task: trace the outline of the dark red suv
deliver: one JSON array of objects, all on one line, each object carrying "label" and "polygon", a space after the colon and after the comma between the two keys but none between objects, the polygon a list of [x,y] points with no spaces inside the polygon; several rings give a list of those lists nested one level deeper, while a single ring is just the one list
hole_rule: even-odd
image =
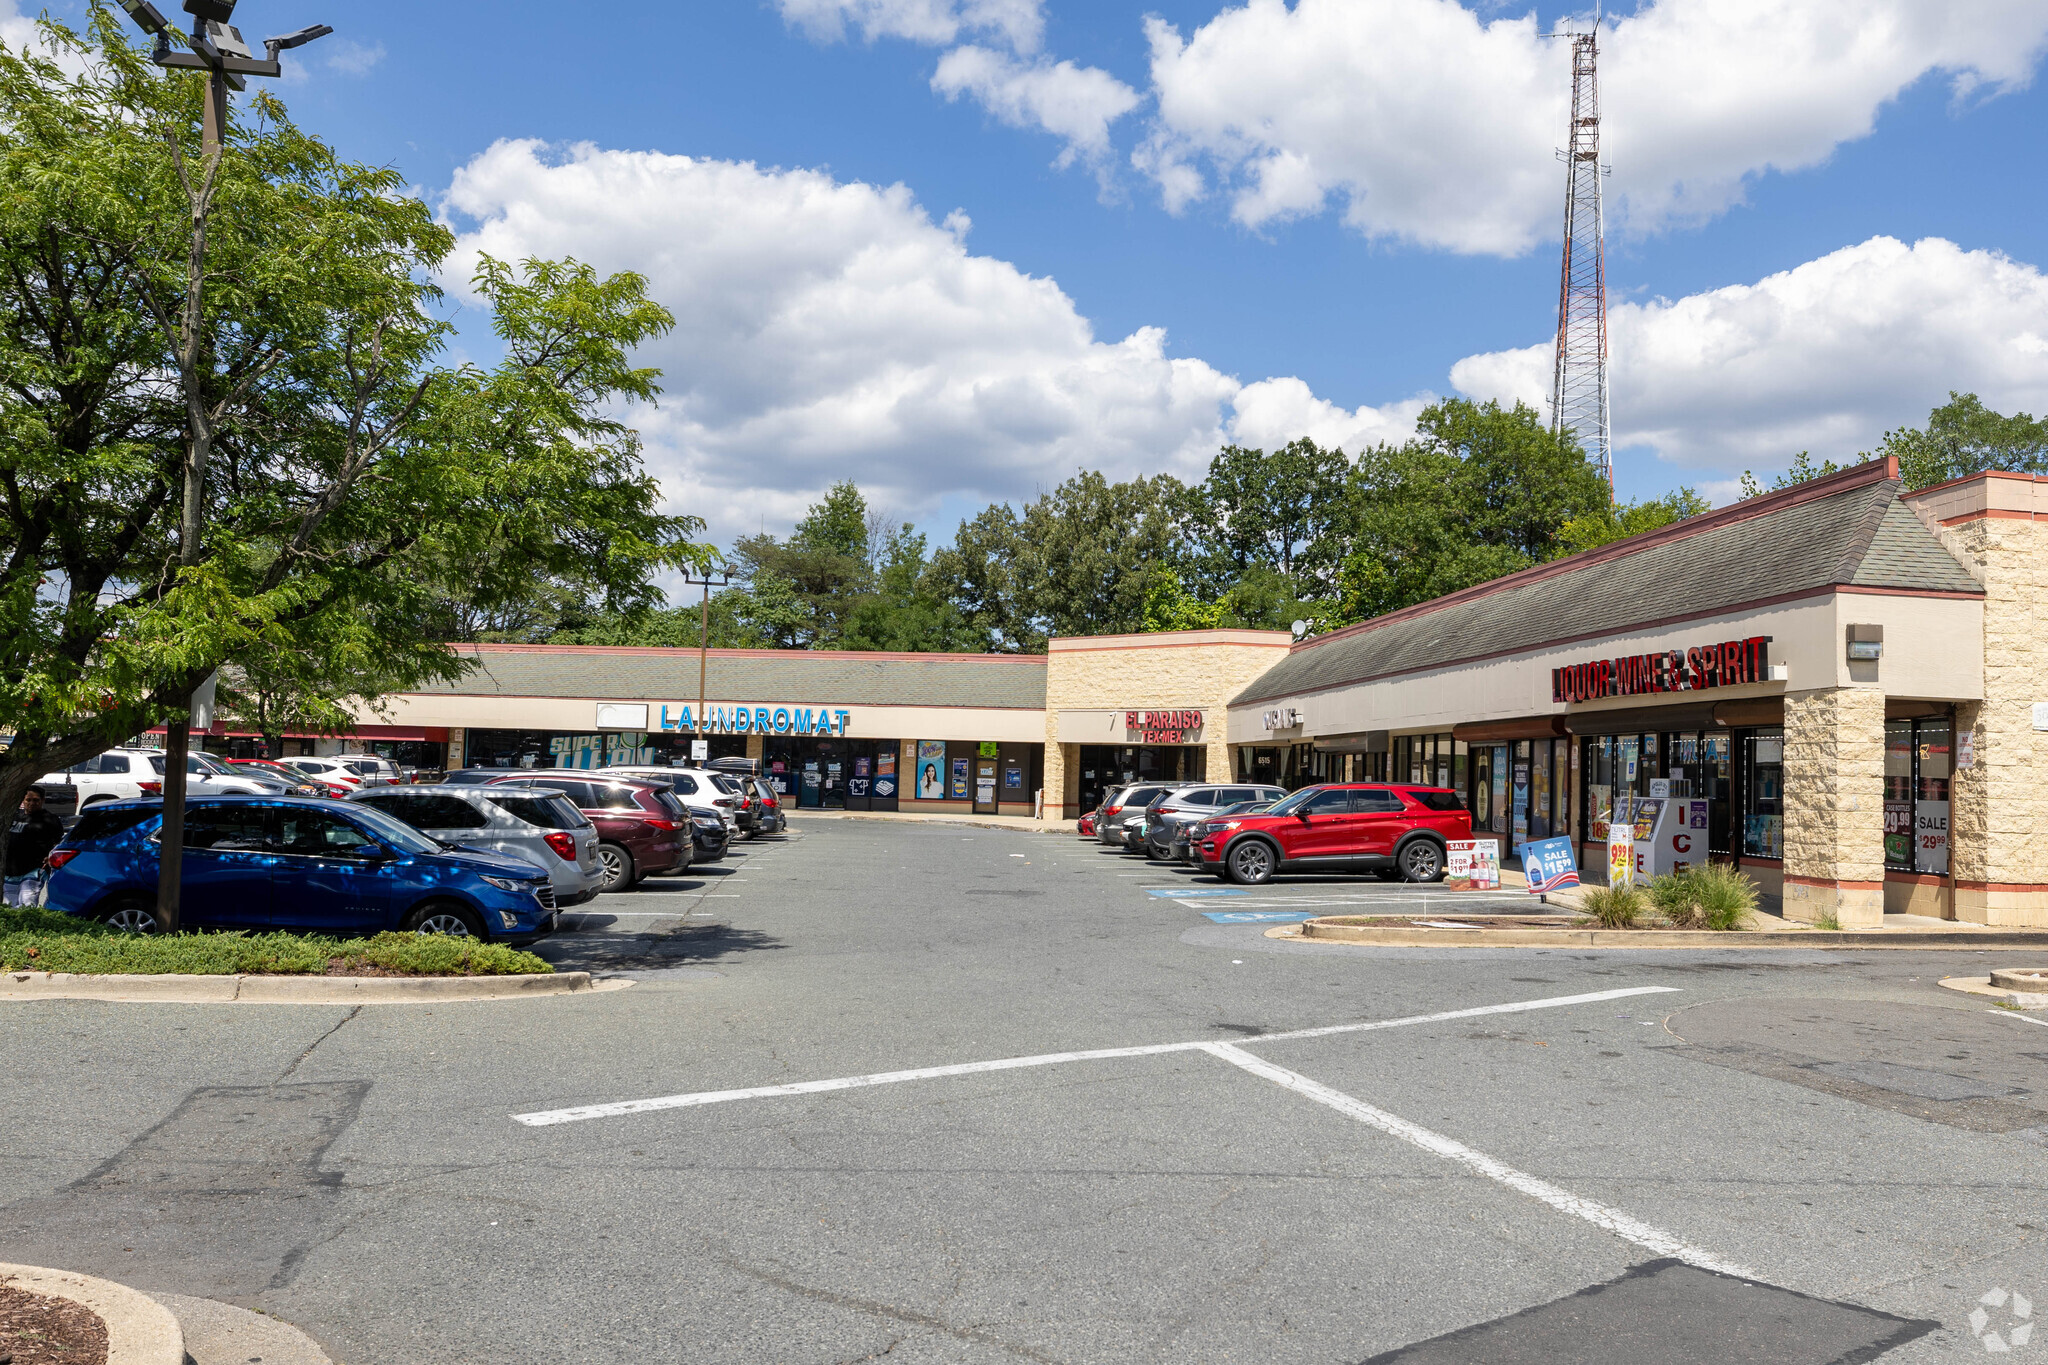
[{"label": "dark red suv", "polygon": [[596,827],[599,838],[598,854],[606,872],[602,892],[625,890],[647,875],[685,869],[691,865],[693,846],[690,813],[664,783],[609,779],[596,774],[571,776],[569,770],[509,771],[502,777],[492,777],[491,784],[517,783],[544,786],[562,791]]},{"label": "dark red suv", "polygon": [[1281,871],[1359,870],[1399,876],[1411,882],[1433,882],[1445,873],[1448,842],[1472,838],[1470,815],[1457,792],[1439,788],[1369,784],[1340,784],[1311,787],[1294,793],[1264,813],[1210,818],[1197,826],[1193,836],[1204,868],[1240,884],[1262,884]]}]

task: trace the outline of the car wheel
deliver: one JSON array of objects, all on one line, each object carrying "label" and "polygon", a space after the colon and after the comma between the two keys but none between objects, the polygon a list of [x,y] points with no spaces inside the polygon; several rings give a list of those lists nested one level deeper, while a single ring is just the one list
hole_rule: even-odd
[{"label": "car wheel", "polygon": [[599,891],[607,893],[629,889],[637,879],[631,854],[624,848],[610,843],[599,843],[598,856],[602,865],[604,879]]},{"label": "car wheel", "polygon": [[99,922],[116,931],[153,935],[162,932],[154,903],[138,896],[119,900],[98,914]]},{"label": "car wheel", "polygon": [[1270,846],[1259,840],[1247,840],[1231,851],[1226,862],[1230,880],[1244,885],[1257,885],[1269,882],[1274,873],[1276,859]]},{"label": "car wheel", "polygon": [[412,932],[482,939],[486,937],[482,923],[472,911],[458,903],[444,900],[430,902],[416,909],[407,919],[404,927]]},{"label": "car wheel", "polygon": [[1444,874],[1444,854],[1433,841],[1426,839],[1416,839],[1400,851],[1399,859],[1401,874],[1406,881],[1413,883],[1432,883]]}]

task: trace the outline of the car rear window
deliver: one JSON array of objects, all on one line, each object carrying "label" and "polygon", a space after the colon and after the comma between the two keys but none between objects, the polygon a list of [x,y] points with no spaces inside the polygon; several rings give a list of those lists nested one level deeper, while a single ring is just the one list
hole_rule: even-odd
[{"label": "car rear window", "polygon": [[568,830],[582,827],[586,822],[579,811],[564,797],[502,796],[493,794],[487,798],[495,805],[517,819],[542,828],[557,830]]},{"label": "car rear window", "polygon": [[672,779],[674,789],[685,795],[693,795],[697,793],[697,785],[694,779],[686,774],[678,774]]},{"label": "car rear window", "polygon": [[1453,812],[1465,810],[1464,801],[1455,793],[1449,791],[1427,790],[1413,790],[1407,793],[1411,798],[1429,810],[1437,812]]},{"label": "car rear window", "polygon": [[634,789],[623,785],[590,784],[591,797],[586,804],[586,808],[635,812],[640,810]]},{"label": "car rear window", "polygon": [[688,821],[689,811],[671,790],[661,789],[654,793],[657,802],[673,819]]},{"label": "car rear window", "polygon": [[486,828],[489,822],[483,814],[461,798],[444,794],[392,794],[364,798],[360,803],[384,812],[417,829],[453,829]]},{"label": "car rear window", "polygon": [[155,807],[110,808],[99,806],[86,810],[64,840],[67,845],[83,845],[111,838],[130,829],[159,813]]}]

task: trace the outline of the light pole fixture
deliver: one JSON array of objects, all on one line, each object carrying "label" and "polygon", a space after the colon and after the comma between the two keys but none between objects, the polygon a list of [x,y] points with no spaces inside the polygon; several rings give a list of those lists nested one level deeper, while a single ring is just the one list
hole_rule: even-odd
[{"label": "light pole fixture", "polygon": [[700,639],[700,689],[695,729],[706,745],[706,758],[708,762],[708,731],[706,711],[708,691],[708,631],[709,621],[708,606],[710,589],[714,586],[725,587],[731,585],[730,571],[718,571],[716,578],[707,567],[702,578],[684,577],[682,581],[687,585],[699,585],[703,587],[702,623]]},{"label": "light pole fixture", "polygon": [[[184,0],[183,9],[195,19],[190,35],[179,35],[150,0],[119,0],[133,22],[155,40],[151,60],[165,69],[202,71],[207,75],[207,97],[204,102],[202,150],[210,168],[193,200],[194,249],[187,282],[188,327],[197,328],[207,213],[212,190],[211,169],[224,154],[229,91],[245,89],[247,76],[277,78],[281,73],[280,53],[333,32],[330,26],[316,25],[264,41],[266,58],[257,60],[231,20],[239,0]],[[182,855],[192,712],[202,699],[195,694],[183,716],[167,722],[157,918],[161,932],[176,932],[181,926]],[[179,557],[181,568],[196,565],[200,556],[207,444],[210,440],[195,406],[189,419]],[[211,680],[203,689],[205,706],[211,708]],[[174,40],[184,41],[187,51],[174,47]]]}]

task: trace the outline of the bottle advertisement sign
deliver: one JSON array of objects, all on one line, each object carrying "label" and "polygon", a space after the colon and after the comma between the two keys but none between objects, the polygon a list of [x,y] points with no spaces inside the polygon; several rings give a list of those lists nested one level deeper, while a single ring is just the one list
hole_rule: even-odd
[{"label": "bottle advertisement sign", "polygon": [[1455,891],[1476,890],[1499,890],[1500,881],[1499,844],[1494,839],[1450,841],[1447,846],[1446,889]]},{"label": "bottle advertisement sign", "polygon": [[1572,843],[1569,838],[1560,837],[1529,842],[1521,847],[1521,851],[1529,893],[1539,895],[1552,891],[1576,887],[1580,884]]},{"label": "bottle advertisement sign", "polygon": [[1608,883],[1611,887],[1634,885],[1636,867],[1634,828],[1629,816],[1627,799],[1617,797],[1607,839]]}]

